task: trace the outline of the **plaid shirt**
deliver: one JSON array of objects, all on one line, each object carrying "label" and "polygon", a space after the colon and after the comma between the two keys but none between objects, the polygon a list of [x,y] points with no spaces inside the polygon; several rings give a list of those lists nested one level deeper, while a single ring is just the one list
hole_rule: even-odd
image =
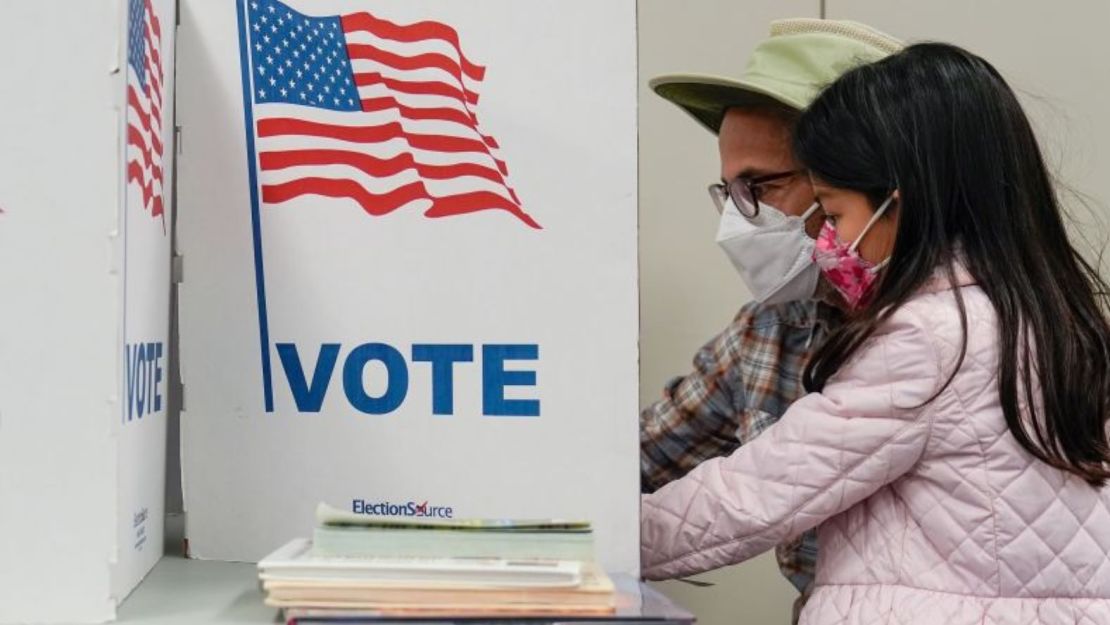
[{"label": "plaid shirt", "polygon": [[[819,345],[839,316],[835,309],[824,303],[809,301],[767,306],[751,303],[743,307],[732,323],[697,353],[692,374],[672,380],[664,389],[664,397],[641,412],[641,492],[649,493],[684,475],[704,460],[729,454],[776,422],[794,401],[803,395],[802,372],[815,346]],[[809,531],[793,541],[777,547],[776,552],[781,572],[802,594],[795,607],[795,619],[813,584],[817,549],[815,531]]]}]

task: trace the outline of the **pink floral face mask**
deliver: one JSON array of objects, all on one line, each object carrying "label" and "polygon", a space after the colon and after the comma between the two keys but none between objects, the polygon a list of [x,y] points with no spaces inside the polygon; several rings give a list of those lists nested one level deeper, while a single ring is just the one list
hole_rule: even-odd
[{"label": "pink floral face mask", "polygon": [[865,304],[870,295],[878,276],[878,272],[888,263],[889,258],[879,263],[872,263],[860,256],[857,250],[860,243],[873,226],[886,211],[894,198],[892,194],[878,209],[855,241],[849,245],[840,241],[835,227],[831,221],[826,221],[817,239],[813,254],[815,262],[829,282],[843,297],[850,309],[855,310]]}]

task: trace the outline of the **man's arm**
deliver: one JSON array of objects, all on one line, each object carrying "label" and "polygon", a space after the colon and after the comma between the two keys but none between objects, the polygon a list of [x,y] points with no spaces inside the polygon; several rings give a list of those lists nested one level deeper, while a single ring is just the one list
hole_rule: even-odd
[{"label": "man's arm", "polygon": [[729,454],[771,425],[800,392],[800,371],[808,351],[806,347],[813,321],[802,304],[771,308],[748,303],[725,330],[705,345],[695,356],[693,372],[670,382],[664,390],[664,397],[642,411],[640,421],[641,463],[641,491],[650,493],[687,473],[705,460]]}]

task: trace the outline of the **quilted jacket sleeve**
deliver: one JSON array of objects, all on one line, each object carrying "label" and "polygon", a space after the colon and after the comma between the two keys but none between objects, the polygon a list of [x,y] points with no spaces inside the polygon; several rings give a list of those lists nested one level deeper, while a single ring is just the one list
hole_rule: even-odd
[{"label": "quilted jacket sleeve", "polygon": [[906,308],[900,309],[819,394],[811,394],[797,401],[779,422],[730,456],[706,461],[684,477],[641,499],[642,575],[648,579],[668,579],[697,573],[746,560],[817,525],[857,503],[909,470],[922,456],[931,426],[931,403],[921,407],[942,384],[937,354],[924,327]]}]

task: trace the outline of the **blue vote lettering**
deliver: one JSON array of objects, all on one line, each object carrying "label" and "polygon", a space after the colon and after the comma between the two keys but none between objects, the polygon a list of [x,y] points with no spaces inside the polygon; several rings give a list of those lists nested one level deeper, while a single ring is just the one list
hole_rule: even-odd
[{"label": "blue vote lettering", "polygon": [[[348,404],[359,412],[376,415],[390,414],[401,408],[410,393],[409,363],[400,349],[385,343],[362,343],[349,350],[343,358],[341,378],[343,393]],[[539,361],[539,347],[534,344],[490,344],[481,346],[482,404],[484,416],[511,417],[539,417],[540,399],[508,399],[505,391],[510,387],[537,387],[537,372],[508,364],[513,361]],[[310,374],[301,349],[295,343],[276,343],[275,348],[298,413],[317,413],[321,411],[343,350],[341,343],[322,343],[317,348]],[[454,415],[455,369],[475,361],[475,346],[471,344],[413,344],[409,354],[411,363],[429,363],[431,374],[432,413],[438,416]],[[366,368],[372,364],[385,374],[385,389],[380,395],[371,395],[365,387]]]},{"label": "blue vote lettering", "polygon": [[125,423],[140,419],[149,414],[160,412],[163,408],[162,391],[164,347],[162,342],[147,342],[125,345],[126,400],[127,404]]}]

